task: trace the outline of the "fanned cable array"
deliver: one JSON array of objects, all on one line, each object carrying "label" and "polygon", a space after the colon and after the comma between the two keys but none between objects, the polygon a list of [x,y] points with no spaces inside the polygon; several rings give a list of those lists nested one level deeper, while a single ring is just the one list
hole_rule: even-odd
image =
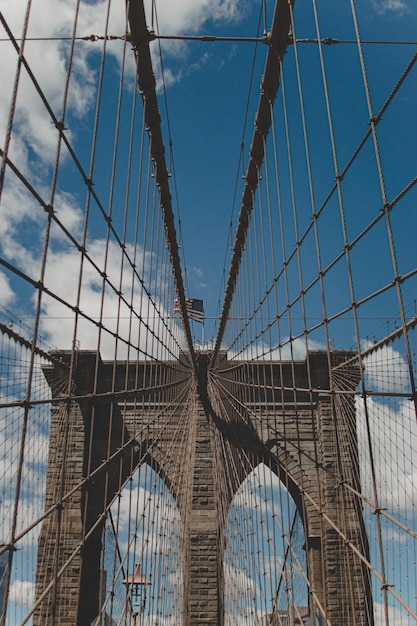
[{"label": "fanned cable array", "polygon": [[[343,553],[329,559],[326,584],[331,595],[340,584],[345,599],[334,614],[317,599],[315,618],[331,623],[412,623],[416,618],[413,586],[415,577],[415,464],[412,459],[416,441],[415,348],[415,260],[404,252],[413,246],[405,221],[415,199],[416,165],[402,162],[402,172],[396,167],[391,152],[405,100],[413,98],[416,55],[412,48],[383,94],[375,80],[372,53],[362,44],[354,2],[349,8],[353,48],[333,52],[334,41],[324,40],[320,26],[328,17],[317,1],[305,9],[315,45],[313,50],[299,34],[299,23],[305,28],[299,5],[289,12],[282,5],[277,27],[287,17],[292,41],[278,40],[266,63],[245,182],[216,347],[219,354],[226,349],[231,364],[212,373],[212,382],[227,408],[255,425],[257,433],[282,460],[286,478],[296,477],[295,493],[302,499],[305,532],[318,514],[320,523],[311,534],[311,552],[331,534]],[[330,376],[324,387],[313,359],[321,350]],[[304,599],[316,595],[311,575],[314,565],[309,562]],[[322,401],[327,401],[332,420],[324,424],[318,415]],[[310,435],[316,439],[314,447],[306,442],[308,406],[310,402]],[[388,322],[378,323],[382,311],[393,313]],[[363,123],[358,129],[351,123],[361,111]],[[306,369],[300,374],[297,363],[306,359]],[[277,616],[267,623],[288,623]],[[315,80],[307,79],[315,67]],[[311,484],[316,471],[317,489]],[[361,610],[350,612],[354,603]],[[326,428],[321,442],[320,428]],[[352,104],[341,108],[343,100]]]},{"label": "fanned cable array", "polygon": [[[56,15],[46,0],[1,7],[0,182],[1,253],[0,258],[0,626],[82,626],[309,625],[408,626],[416,622],[416,483],[416,275],[415,241],[416,163],[408,155],[415,153],[416,42],[369,38],[369,12],[353,0],[331,7],[322,1],[260,0],[252,32],[242,35],[163,32],[168,22],[175,31],[177,20],[163,2],[65,1]],[[185,267],[186,220],[180,218],[179,198],[182,194],[174,164],[169,88],[209,65],[209,54],[174,72],[173,52],[184,60],[187,46],[233,46],[223,65],[246,46],[252,50],[245,74],[249,87],[246,101],[240,99],[244,124],[235,155],[237,163],[230,222],[223,223],[227,245],[213,336],[196,341],[188,288],[194,265]],[[237,4],[219,2],[212,6],[214,27],[237,16]],[[227,144],[227,110],[219,111],[224,133],[211,132]],[[200,190],[188,172],[197,197],[188,218],[196,220]],[[212,165],[221,168],[222,145],[217,145]],[[198,162],[198,132],[189,151]],[[207,164],[208,143],[201,148],[201,162]],[[223,173],[205,174],[215,186]],[[241,73],[229,90],[240,87]],[[191,239],[202,236],[196,224]]]}]

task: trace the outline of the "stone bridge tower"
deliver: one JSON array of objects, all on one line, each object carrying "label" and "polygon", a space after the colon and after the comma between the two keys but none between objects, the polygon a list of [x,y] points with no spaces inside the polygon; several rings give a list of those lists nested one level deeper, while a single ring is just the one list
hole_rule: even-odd
[{"label": "stone bridge tower", "polygon": [[[350,624],[373,626],[373,617],[366,611],[371,604],[370,586],[363,562],[369,555],[359,498],[341,488],[340,472],[349,484],[359,487],[356,430],[330,394],[330,375],[326,353],[310,353],[306,361],[296,363],[270,362],[229,362],[225,353],[221,354],[215,368],[209,368],[208,354],[198,354],[199,381],[190,377],[187,355],[181,356],[175,386],[183,398],[173,413],[166,407],[165,428],[157,431],[152,417],[165,408],[146,392],[157,379],[162,387],[174,384],[157,363],[98,363],[95,353],[80,352],[70,368],[70,353],[55,354],[57,364],[44,369],[54,399],[51,425],[45,518],[39,540],[36,591],[38,603],[33,625],[90,626],[99,612],[101,539],[105,521],[104,510],[140,463],[147,462],[167,483],[178,505],[183,523],[183,546],[188,567],[184,574],[184,626],[223,625],[223,517],[219,505],[219,487],[230,503],[239,486],[257,464],[264,463],[281,478],[293,496],[303,520],[311,596],[310,615],[324,611],[331,626]],[[237,388],[245,390],[244,411],[232,428],[223,411],[230,405],[230,415],[234,415],[231,398],[241,393]],[[218,485],[231,462],[239,470],[231,481]],[[230,458],[222,457],[220,442],[227,441]],[[347,579],[352,583],[348,594],[341,592]],[[70,390],[71,401],[58,402]],[[279,404],[276,399],[275,389],[283,390]],[[217,376],[222,376],[222,387],[214,384]],[[173,434],[180,429],[184,433],[174,441]],[[335,354],[335,362],[344,358],[344,354]],[[356,386],[355,375],[346,384]],[[320,392],[309,393],[311,385]],[[129,388],[142,391],[129,394]],[[343,528],[343,537],[335,528]]]}]

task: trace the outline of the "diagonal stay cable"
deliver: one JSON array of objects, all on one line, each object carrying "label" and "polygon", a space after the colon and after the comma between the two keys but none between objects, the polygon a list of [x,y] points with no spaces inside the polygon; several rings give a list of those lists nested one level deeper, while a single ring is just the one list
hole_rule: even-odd
[{"label": "diagonal stay cable", "polygon": [[[45,94],[41,88],[27,60],[21,51],[19,45],[2,13],[0,11],[0,22],[9,36],[9,39],[19,56],[19,61],[25,68],[29,77],[59,134],[63,141],[76,167],[79,171],[91,195],[94,199],[104,219],[108,222],[109,228],[117,243],[122,248],[127,259],[149,300],[154,307],[156,312],[162,317],[157,304],[152,297],[144,282],[143,278],[139,275],[133,262],[126,252],[125,248],[112,223],[112,219],[107,214],[94,188],[94,182],[85,171],[79,160],[69,139],[65,132],[65,128],[62,122],[58,120]],[[61,229],[73,242],[78,249],[101,274],[99,269],[94,260],[90,258],[83,244],[78,244],[54,213],[54,207],[46,203],[31,185],[25,176],[9,158],[6,153],[0,149],[0,156],[13,171],[33,196]],[[120,297],[121,295],[109,280],[107,276],[103,276],[108,285]],[[44,285],[29,279],[36,288],[46,291]],[[63,305],[73,309],[68,302],[57,297],[56,294],[50,293],[55,299],[62,300]],[[14,267],[10,266],[11,271],[20,275],[26,280],[25,275]],[[3,180],[0,175],[0,196],[2,188]],[[5,266],[9,265],[1,258],[0,262]],[[168,328],[164,319],[163,324]],[[153,334],[152,330],[148,329]]]},{"label": "diagonal stay cable", "polygon": [[269,46],[255,124],[255,128],[250,151],[250,157],[245,179],[245,183],[230,267],[223,306],[212,361],[214,363],[220,348],[224,333],[237,280],[251,214],[254,203],[254,196],[259,180],[259,170],[264,158],[264,143],[271,125],[271,110],[278,91],[280,74],[280,64],[286,49],[291,41],[289,34],[290,24],[290,6],[294,5],[295,0],[278,0],[276,4],[271,31],[268,37]]},{"label": "diagonal stay cable", "polygon": [[185,298],[185,294],[180,262],[179,249],[177,241],[171,197],[168,182],[168,174],[165,157],[165,149],[161,129],[161,121],[157,102],[155,77],[153,71],[149,45],[152,37],[147,28],[143,0],[127,0],[128,19],[131,31],[130,40],[135,54],[137,65],[137,80],[143,101],[145,121],[149,134],[151,157],[154,163],[156,184],[159,190],[159,200],[162,211],[168,247],[171,259],[174,278],[178,294],[188,347],[195,372],[197,373],[197,365],[193,345]]}]

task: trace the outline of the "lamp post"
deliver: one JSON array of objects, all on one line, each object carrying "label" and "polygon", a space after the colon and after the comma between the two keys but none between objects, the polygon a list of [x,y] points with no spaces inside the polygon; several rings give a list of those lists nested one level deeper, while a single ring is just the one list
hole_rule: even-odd
[{"label": "lamp post", "polygon": [[133,574],[128,574],[122,582],[126,586],[127,604],[134,621],[133,622],[134,626],[138,623],[138,618],[144,613],[146,600],[146,588],[150,583],[144,574],[140,573],[140,563],[135,564],[135,570]]}]

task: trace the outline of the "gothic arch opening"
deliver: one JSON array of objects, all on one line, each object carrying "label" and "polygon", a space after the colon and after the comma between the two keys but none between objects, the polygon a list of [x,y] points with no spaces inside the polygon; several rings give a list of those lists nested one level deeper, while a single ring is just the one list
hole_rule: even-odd
[{"label": "gothic arch opening", "polygon": [[224,597],[225,617],[225,626],[244,624],[248,626],[272,624],[310,624],[308,601],[307,568],[303,523],[295,502],[279,477],[262,462],[249,474],[236,493],[230,505],[224,528],[225,543],[224,566],[225,593]]},{"label": "gothic arch opening", "polygon": [[121,624],[125,626],[161,624],[168,620],[171,626],[183,624],[183,590],[184,562],[182,521],[178,507],[170,489],[158,473],[145,462],[132,475],[110,509],[103,535],[103,545],[101,571],[101,614],[93,625]]}]

